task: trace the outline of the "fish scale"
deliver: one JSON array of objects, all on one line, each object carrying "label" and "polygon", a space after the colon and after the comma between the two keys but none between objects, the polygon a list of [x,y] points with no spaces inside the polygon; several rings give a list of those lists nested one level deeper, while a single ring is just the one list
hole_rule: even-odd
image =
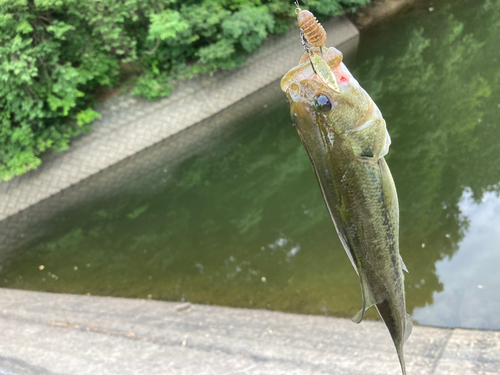
[{"label": "fish scale", "polygon": [[352,319],[357,323],[361,322],[367,309],[374,305],[388,329],[397,351],[403,374],[406,374],[403,346],[411,331],[412,323],[406,312],[403,270],[404,266],[399,253],[399,208],[395,185],[384,157],[389,150],[390,140],[382,114],[371,98],[361,87],[341,61],[343,55],[334,48],[325,48],[323,57],[339,83],[338,92],[318,77],[307,60],[309,56],[303,56],[297,67],[291,69],[282,79],[281,87],[287,94],[290,104],[292,120],[307,152],[319,183],[326,205],[343,246],[359,278],[362,292],[362,308]]}]

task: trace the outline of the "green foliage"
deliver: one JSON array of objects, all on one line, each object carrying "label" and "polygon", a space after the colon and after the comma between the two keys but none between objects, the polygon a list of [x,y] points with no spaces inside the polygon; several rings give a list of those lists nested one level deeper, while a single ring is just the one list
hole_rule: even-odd
[{"label": "green foliage", "polygon": [[253,52],[259,48],[263,40],[274,28],[274,21],[266,6],[261,6],[259,7],[246,7],[234,13],[222,23],[222,28],[224,35],[240,43],[243,49],[247,52]]},{"label": "green foliage", "polygon": [[81,126],[92,123],[96,119],[102,117],[99,113],[95,111],[90,108],[88,108],[88,109],[80,111],[76,116],[77,123],[80,127]]},{"label": "green foliage", "polygon": [[196,53],[199,58],[200,63],[205,64],[216,61],[222,61],[226,59],[230,58],[235,51],[234,44],[231,39],[222,39],[217,42],[202,48]]},{"label": "green foliage", "polygon": [[311,10],[314,14],[326,16],[335,16],[340,15],[348,11],[353,11],[361,6],[368,4],[371,0],[309,0],[307,3],[307,9]]},{"label": "green foliage", "polygon": [[[0,180],[8,180],[40,165],[39,155],[47,149],[58,150],[67,149],[70,138],[90,129],[90,124],[99,115],[89,108],[94,104],[93,94],[98,86],[116,86],[121,79],[120,64],[133,63],[137,73],[133,93],[149,99],[155,99],[168,95],[172,89],[172,79],[187,77],[220,69],[232,69],[242,64],[248,54],[257,50],[269,33],[286,31],[295,6],[292,1],[278,0],[186,0],[112,0],[90,1],[64,0],[0,0],[0,118]],[[369,0],[310,0],[308,7],[319,15],[338,14],[364,4]]]},{"label": "green foliage", "polygon": [[178,11],[168,9],[158,14],[151,14],[149,17],[151,23],[149,28],[148,39],[152,39],[155,40],[159,39],[164,41],[175,38],[180,32],[189,28],[189,23],[183,19]]}]

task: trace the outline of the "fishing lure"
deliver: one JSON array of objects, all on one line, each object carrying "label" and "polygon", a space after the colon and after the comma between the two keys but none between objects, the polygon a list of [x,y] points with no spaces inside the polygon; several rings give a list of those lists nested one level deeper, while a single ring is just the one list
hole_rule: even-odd
[{"label": "fishing lure", "polygon": [[340,92],[338,84],[337,84],[335,76],[330,67],[321,57],[317,55],[313,52],[310,53],[309,56],[310,61],[315,72],[325,84],[335,92],[338,93]]},{"label": "fishing lure", "polygon": [[307,10],[302,10],[299,6],[297,1],[296,3],[297,7],[295,11],[300,29],[304,36],[307,41],[311,47],[324,47],[327,37],[326,31],[313,14],[313,13]]},{"label": "fishing lure", "polygon": [[[307,54],[308,54],[311,65],[314,71],[323,82],[331,89],[338,93],[339,89],[336,79],[328,64],[322,59],[323,51],[322,49],[325,45],[327,34],[323,27],[316,18],[313,13],[307,10],[303,10],[299,7],[298,0],[294,3],[297,7],[295,11],[301,33],[301,41]],[[319,47],[321,53],[321,57],[312,51],[311,47]]]}]

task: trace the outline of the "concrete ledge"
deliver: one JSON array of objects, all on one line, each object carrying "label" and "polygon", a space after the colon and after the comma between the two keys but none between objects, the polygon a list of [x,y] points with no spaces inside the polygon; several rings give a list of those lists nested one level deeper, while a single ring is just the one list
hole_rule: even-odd
[{"label": "concrete ledge", "polygon": [[[52,153],[44,157],[41,167],[0,185],[0,221],[15,214],[148,147],[215,114],[278,79],[292,67],[296,65],[303,51],[297,28],[293,28],[288,34],[269,38],[260,51],[251,56],[245,66],[237,70],[220,72],[212,76],[204,76],[179,83],[171,96],[156,102],[147,102],[141,99],[127,95],[116,97],[96,109],[102,114],[102,118],[95,122],[93,131],[73,141],[70,150],[62,153]],[[359,32],[353,24],[345,18],[335,18],[323,24],[329,36],[327,45],[339,46],[358,36]]]},{"label": "concrete ledge", "polygon": [[[381,322],[365,321],[357,326],[347,319],[289,314],[262,310],[250,310],[155,301],[28,292],[0,288],[0,374],[22,375],[27,374],[149,374],[230,375],[241,374],[353,374],[376,375],[401,374],[396,353],[385,326]],[[500,332],[432,328],[416,326],[406,346],[408,374],[437,374],[441,375],[500,374]]]}]

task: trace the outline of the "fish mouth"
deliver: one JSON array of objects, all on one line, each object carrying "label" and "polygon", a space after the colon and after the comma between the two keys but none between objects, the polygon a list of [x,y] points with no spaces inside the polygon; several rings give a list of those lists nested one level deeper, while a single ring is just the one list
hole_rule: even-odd
[{"label": "fish mouth", "polygon": [[281,82],[281,90],[288,94],[291,89],[293,85],[300,85],[302,80],[303,83],[313,78],[314,72],[310,63],[307,61],[302,63],[291,69],[282,77]]},{"label": "fish mouth", "polygon": [[286,94],[289,96],[290,106],[290,116],[293,125],[297,127],[300,124],[308,119],[310,111],[310,108],[307,108],[307,106],[300,102],[299,94],[295,94],[295,90],[291,90]]},{"label": "fish mouth", "polygon": [[281,82],[281,87],[286,93],[290,103],[290,115],[292,123],[295,127],[315,171],[329,211],[332,203],[328,197],[333,196],[330,188],[333,184],[334,167],[329,154],[333,144],[333,133],[330,132],[325,123],[326,119],[325,115],[320,114],[314,106],[314,96],[318,93],[324,93],[330,97],[321,83],[317,82],[309,61],[307,61],[289,71],[283,78]]},{"label": "fish mouth", "polygon": [[292,125],[296,128],[299,134],[304,133],[309,126],[306,125],[311,122],[311,113],[314,112],[312,108],[309,100],[307,100],[306,86],[295,78],[293,70],[286,74],[281,81],[281,89],[286,93],[290,107],[290,117]]},{"label": "fish mouth", "polygon": [[310,157],[313,164],[320,165],[324,165],[325,161],[328,157],[328,151],[331,147],[333,139],[327,128],[326,123],[329,111],[325,112],[321,112],[317,106],[316,99],[319,94],[324,94],[332,104],[333,94],[315,73],[309,60],[308,59],[288,71],[281,80],[281,88],[286,94],[290,103],[290,114],[292,123],[295,127]]},{"label": "fish mouth", "polygon": [[325,95],[330,99],[330,95],[323,90],[313,81],[298,81],[293,77],[282,84],[282,89],[286,89],[286,93],[290,103],[290,115],[292,123],[296,128],[304,144],[307,149],[310,143],[321,144],[324,146],[323,138],[328,138],[328,132],[325,125],[325,121],[327,121],[327,114],[319,112],[314,98],[319,94]]}]

